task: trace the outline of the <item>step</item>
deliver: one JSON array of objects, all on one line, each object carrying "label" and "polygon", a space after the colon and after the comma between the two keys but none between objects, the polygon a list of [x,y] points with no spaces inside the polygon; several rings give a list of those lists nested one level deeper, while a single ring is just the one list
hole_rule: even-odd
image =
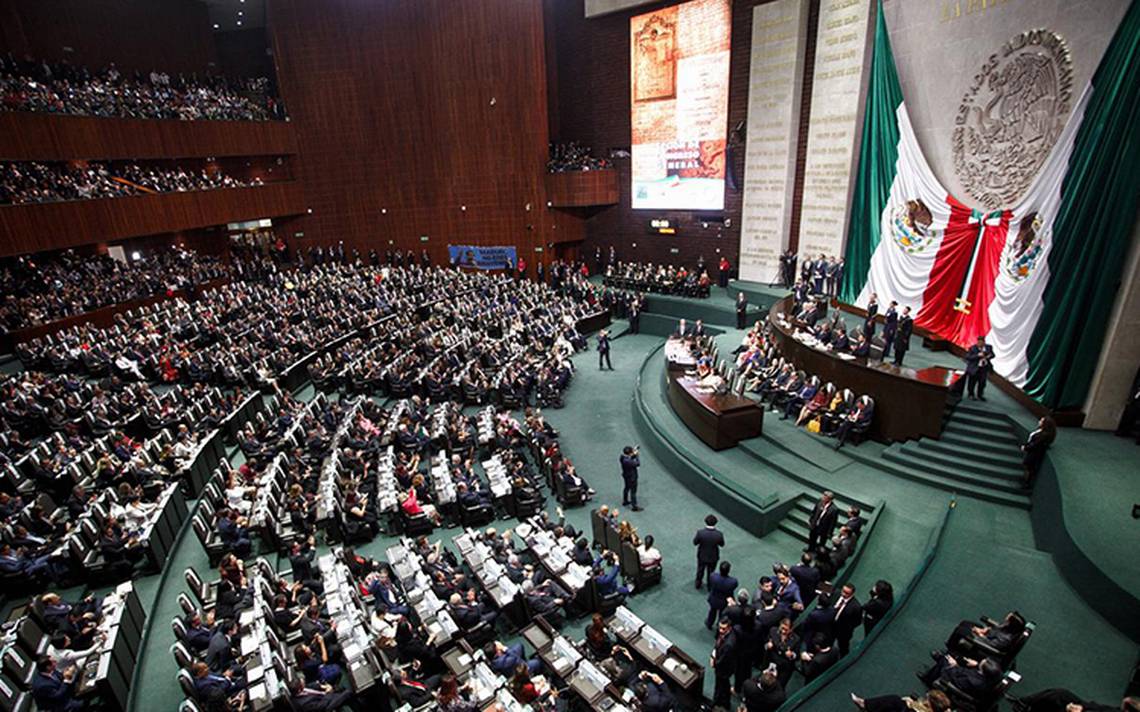
[{"label": "step", "polygon": [[989,407],[967,400],[962,400],[949,409],[953,412],[956,412],[994,420],[1004,420],[1009,423],[1009,417],[1005,414],[994,410]]},{"label": "step", "polygon": [[953,424],[959,424],[1015,434],[1014,426],[1009,420],[1004,417],[991,419],[968,413],[956,413],[951,415],[947,422]]},{"label": "step", "polygon": [[954,470],[954,469],[913,457],[905,453],[887,450],[882,455],[883,459],[899,468],[916,471],[935,476],[941,479],[958,482],[981,489],[987,489],[1014,494],[1022,494],[1024,490],[1019,483],[1010,480]]},{"label": "step", "polygon": [[[783,449],[767,450],[762,454],[755,449],[752,443],[765,442],[761,439],[760,441],[741,441],[737,446],[742,450],[761,462],[809,489],[815,496],[815,500],[826,487],[821,488],[818,482],[805,475],[804,471],[810,467],[799,457]],[[840,492],[835,492],[836,499],[844,512],[850,504],[856,505],[865,513],[873,511],[874,507],[867,503],[846,495]],[[814,506],[813,498],[810,506]]]},{"label": "step", "polygon": [[974,459],[969,451],[948,454],[929,450],[918,445],[907,443],[898,452],[920,461],[928,461],[932,464],[950,469],[959,468],[967,472],[990,478],[1010,480],[1020,484],[1023,476],[1023,472],[1020,466],[1005,467],[998,465],[991,465]]},{"label": "step", "polygon": [[778,530],[787,534],[800,541],[807,542],[809,538],[808,529],[799,527],[785,520],[780,523],[777,527]]},{"label": "step", "polygon": [[959,423],[952,420],[944,428],[944,433],[952,433],[972,436],[994,442],[1009,443],[1019,447],[1021,443],[1019,439],[1010,431]]},{"label": "step", "polygon": [[1006,442],[998,442],[984,437],[944,431],[939,440],[930,442],[937,442],[948,446],[968,448],[973,451],[985,452],[996,455],[1007,455],[1012,452],[1019,452],[1020,445]]},{"label": "step", "polygon": [[810,528],[810,511],[806,513],[799,509],[791,509],[785,518],[785,521],[793,522],[806,528]]},{"label": "step", "polygon": [[876,457],[861,455],[853,448],[849,456],[858,461],[887,473],[925,485],[953,493],[999,504],[1028,510],[1032,508],[1029,497],[1025,494],[1017,494],[1006,492],[987,486],[980,486],[923,471],[913,470]]},{"label": "step", "polygon": [[960,443],[948,442],[945,438],[941,441],[924,439],[915,444],[923,450],[955,456],[967,456],[971,459],[995,466],[1020,469],[1021,465],[1020,451],[1012,449],[1005,450],[1000,453],[977,448],[973,442],[965,441]]}]

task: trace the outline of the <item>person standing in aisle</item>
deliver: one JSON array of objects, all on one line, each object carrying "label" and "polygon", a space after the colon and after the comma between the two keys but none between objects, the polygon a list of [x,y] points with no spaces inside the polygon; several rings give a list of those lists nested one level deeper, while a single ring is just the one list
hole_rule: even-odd
[{"label": "person standing in aisle", "polygon": [[607,331],[603,329],[599,333],[597,339],[597,348],[599,356],[599,370],[604,370],[608,367],[609,370],[614,370],[610,361],[610,339]]},{"label": "person standing in aisle", "polygon": [[895,355],[894,362],[896,366],[902,366],[905,354],[909,348],[909,343],[913,330],[913,320],[910,314],[910,306],[905,306],[898,321],[898,330],[894,337]]},{"label": "person standing in aisle", "polygon": [[739,292],[736,304],[736,315],[737,329],[744,329],[746,326],[746,316],[748,304],[746,296],[744,292]]},{"label": "person standing in aisle", "polygon": [[702,588],[702,580],[711,577],[717,566],[720,548],[725,545],[724,535],[715,527],[718,521],[716,515],[710,514],[705,519],[705,527],[697,532],[693,539],[693,545],[697,547],[697,570],[695,586],[698,590]]},{"label": "person standing in aisle", "polygon": [[633,511],[642,511],[642,507],[638,505],[637,498],[639,458],[639,449],[627,445],[619,459],[621,467],[624,486],[623,488],[622,501],[623,506],[630,506]]}]

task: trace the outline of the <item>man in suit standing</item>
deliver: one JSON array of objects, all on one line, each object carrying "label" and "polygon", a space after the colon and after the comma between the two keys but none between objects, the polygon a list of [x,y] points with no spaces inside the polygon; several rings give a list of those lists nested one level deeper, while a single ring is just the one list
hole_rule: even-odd
[{"label": "man in suit standing", "polygon": [[884,326],[883,335],[884,343],[882,357],[884,362],[889,356],[897,330],[898,322],[897,302],[891,301],[887,309],[884,314]]},{"label": "man in suit standing", "polygon": [[866,314],[862,330],[865,337],[869,342],[874,336],[876,327],[876,323],[875,319],[878,313],[879,307],[877,299],[877,294],[871,293],[866,310]]},{"label": "man in suit standing", "polygon": [[765,670],[757,677],[746,680],[739,691],[745,712],[775,712],[786,701],[786,694],[775,672]]},{"label": "man in suit standing", "polygon": [[816,551],[830,539],[838,520],[838,509],[834,503],[834,496],[832,492],[825,491],[815,506],[809,518],[809,541],[805,551]]},{"label": "man in suit standing", "polygon": [[630,303],[628,318],[629,320],[629,333],[634,334],[640,333],[641,300],[639,296],[634,296]]},{"label": "man in suit standing", "polygon": [[746,295],[741,291],[738,295],[735,307],[736,307],[736,319],[737,329],[744,329],[746,326],[746,315],[748,304]]},{"label": "man in suit standing", "polygon": [[702,586],[702,580],[707,573],[711,586],[711,577],[717,565],[720,547],[724,546],[725,542],[723,534],[716,529],[717,519],[715,515],[710,514],[705,519],[705,527],[697,532],[693,539],[693,545],[697,547],[697,572],[695,582],[695,588],[699,590]]},{"label": "man in suit standing", "polygon": [[713,699],[714,706],[719,706],[725,709],[729,709],[731,698],[731,682],[737,668],[737,642],[735,634],[729,621],[725,619],[720,622],[717,632],[717,638],[710,656],[709,666],[713,668],[715,676],[715,687]]},{"label": "man in suit standing", "polygon": [[994,356],[993,348],[985,342],[985,337],[979,335],[975,344],[970,347],[965,356],[966,368],[967,389],[969,398],[985,401],[984,392]]},{"label": "man in suit standing", "polygon": [[847,584],[842,588],[840,597],[832,606],[834,624],[833,629],[840,656],[845,656],[849,652],[851,639],[855,630],[862,624],[863,614],[861,605],[855,598],[855,590],[853,585]]},{"label": "man in suit standing", "polygon": [[610,339],[607,331],[603,329],[599,333],[597,337],[597,348],[599,356],[599,370],[605,370],[606,366],[611,372],[613,369],[610,359]]},{"label": "man in suit standing", "polygon": [[727,560],[719,563],[719,571],[709,574],[709,590],[707,598],[709,609],[705,624],[707,629],[712,630],[713,624],[732,600],[738,584],[738,580],[730,575],[731,565]]},{"label": "man in suit standing", "polygon": [[902,366],[904,356],[909,347],[909,341],[913,331],[913,320],[910,315],[910,306],[904,306],[898,321],[898,330],[894,337],[895,355],[894,362],[896,366]]},{"label": "man in suit standing", "polygon": [[629,505],[634,512],[643,510],[637,503],[638,469],[640,465],[639,450],[627,445],[619,459],[621,467],[624,486],[622,506]]}]

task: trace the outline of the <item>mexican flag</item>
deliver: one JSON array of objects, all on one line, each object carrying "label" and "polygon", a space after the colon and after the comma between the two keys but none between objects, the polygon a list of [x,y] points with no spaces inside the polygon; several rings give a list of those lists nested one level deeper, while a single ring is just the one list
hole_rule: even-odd
[{"label": "mexican flag", "polygon": [[883,306],[893,300],[912,309],[917,326],[965,348],[982,335],[995,348],[995,370],[1048,407],[1080,406],[1095,368],[1136,213],[1135,170],[1140,164],[1140,4],[1134,0],[1090,83],[1079,91],[1062,128],[1055,132],[1029,107],[1015,126],[999,111],[978,111],[975,138],[985,131],[996,137],[1013,129],[1035,140],[1053,141],[1031,181],[1014,204],[1004,205],[999,191],[990,191],[972,206],[950,194],[935,177],[918,144],[901,91],[883,13],[879,8],[860,159],[851,213],[841,299],[864,307],[873,293]]}]

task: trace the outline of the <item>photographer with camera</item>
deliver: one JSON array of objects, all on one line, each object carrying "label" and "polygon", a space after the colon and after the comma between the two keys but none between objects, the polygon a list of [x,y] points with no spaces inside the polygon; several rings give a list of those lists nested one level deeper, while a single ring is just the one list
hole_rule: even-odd
[{"label": "photographer with camera", "polygon": [[626,445],[620,458],[620,462],[624,484],[621,504],[630,506],[633,511],[641,511],[642,509],[637,503],[638,469],[640,465],[639,454],[639,448]]}]

